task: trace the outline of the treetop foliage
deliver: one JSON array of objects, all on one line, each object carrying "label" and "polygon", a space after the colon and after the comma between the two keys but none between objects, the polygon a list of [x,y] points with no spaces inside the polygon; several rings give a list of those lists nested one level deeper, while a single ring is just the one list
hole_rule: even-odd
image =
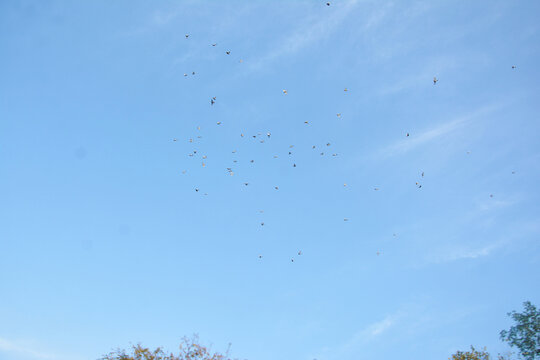
[{"label": "treetop foliage", "polygon": [[485,348],[481,351],[476,350],[472,345],[471,347],[471,351],[467,351],[465,352],[461,351],[457,351],[455,354],[454,353],[450,359],[451,360],[490,360],[490,356],[488,352],[487,352]]},{"label": "treetop foliage", "polygon": [[540,359],[540,313],[532,303],[526,300],[523,304],[525,310],[521,313],[514,311],[507,314],[517,323],[508,330],[504,330],[500,332],[500,336],[503,341],[507,341],[510,345],[518,348],[524,359],[529,360]]},{"label": "treetop foliage", "polygon": [[163,349],[159,347],[154,350],[151,350],[142,346],[141,344],[133,345],[131,351],[127,352],[123,349],[118,349],[102,357],[101,360],[229,360],[228,353],[224,355],[217,352],[214,353],[206,347],[199,344],[198,338],[195,336],[192,338],[183,338],[179,348],[178,356],[173,353],[166,353]]}]

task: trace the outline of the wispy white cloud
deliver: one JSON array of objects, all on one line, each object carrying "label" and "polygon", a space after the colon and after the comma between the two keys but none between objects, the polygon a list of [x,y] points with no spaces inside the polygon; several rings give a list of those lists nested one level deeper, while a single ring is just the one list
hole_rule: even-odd
[{"label": "wispy white cloud", "polygon": [[362,334],[373,337],[381,334],[385,331],[392,327],[395,324],[396,320],[396,316],[387,316],[387,317],[380,321],[376,322],[372,324],[362,332]]},{"label": "wispy white cloud", "polygon": [[0,352],[15,354],[19,356],[36,359],[58,359],[55,355],[50,354],[30,348],[27,346],[4,338],[0,338]]},{"label": "wispy white cloud", "polygon": [[422,131],[418,133],[412,133],[410,137],[396,142],[384,148],[377,153],[375,156],[385,158],[406,153],[418,147],[456,131],[464,126],[468,123],[492,112],[501,106],[497,105],[488,105],[482,107],[467,114],[458,117],[454,119],[441,124],[433,128]]},{"label": "wispy white cloud", "polygon": [[496,242],[479,247],[475,248],[469,247],[462,247],[454,249],[453,251],[447,252],[447,254],[439,259],[440,262],[446,262],[459,260],[466,259],[476,259],[490,255],[494,251],[503,246],[503,241],[496,241]]},{"label": "wispy white cloud", "polygon": [[[380,320],[366,325],[354,333],[342,343],[336,347],[331,349],[321,349],[321,355],[327,355],[323,357],[334,359],[345,358],[351,358],[351,354],[357,354],[359,348],[364,348],[370,343],[389,335],[392,331],[404,324],[403,320],[409,317],[411,312],[416,312],[417,304],[408,304],[403,306],[395,312],[387,315]],[[408,326],[413,322],[408,319],[407,326]]]},{"label": "wispy white cloud", "polygon": [[400,312],[396,312],[396,313],[388,315],[381,320],[368,325],[354,334],[342,347],[342,351],[347,351],[352,348],[356,347],[358,344],[370,341],[386,332],[396,325],[403,314]]},{"label": "wispy white cloud", "polygon": [[517,203],[517,199],[504,200],[500,200],[490,199],[489,200],[478,203],[477,207],[477,211],[480,212],[487,212],[496,210],[506,208]]},{"label": "wispy white cloud", "polygon": [[152,25],[157,26],[161,26],[169,24],[169,23],[177,17],[178,13],[177,9],[170,11],[157,10],[152,14],[151,21],[150,21]]},{"label": "wispy white cloud", "polygon": [[[267,66],[271,63],[283,57],[295,54],[302,49],[307,47],[331,35],[342,23],[346,17],[350,16],[353,10],[359,2],[359,0],[349,0],[351,1],[341,3],[339,9],[335,10],[328,16],[322,18],[312,19],[297,28],[293,33],[289,34],[284,38],[267,53],[255,59],[250,62],[250,69],[253,71],[259,70]],[[378,19],[373,19],[374,23]]]},{"label": "wispy white cloud", "polygon": [[[495,235],[488,241],[479,242],[475,239],[469,239],[465,242],[453,242],[438,248],[431,252],[427,257],[427,263],[436,264],[464,260],[472,260],[487,257],[495,253],[504,249],[508,249],[510,246],[515,247],[520,241],[527,241],[532,238],[535,239],[540,230],[537,218],[533,221],[522,221],[510,224],[507,229],[500,229],[500,235]],[[478,223],[480,221],[478,217],[471,217],[470,222]],[[509,206],[513,203],[509,202],[505,206]],[[491,220],[496,223],[497,218]],[[478,210],[478,212],[483,212],[486,210]]]},{"label": "wispy white cloud", "polygon": [[443,57],[434,57],[429,60],[427,64],[422,64],[422,69],[416,72],[412,71],[410,75],[402,75],[397,79],[389,79],[387,83],[382,85],[374,94],[378,96],[391,95],[412,89],[425,87],[427,83],[430,84],[434,76],[438,78],[441,82],[440,73],[449,71],[457,68],[459,62],[454,55],[452,56],[447,55]]}]

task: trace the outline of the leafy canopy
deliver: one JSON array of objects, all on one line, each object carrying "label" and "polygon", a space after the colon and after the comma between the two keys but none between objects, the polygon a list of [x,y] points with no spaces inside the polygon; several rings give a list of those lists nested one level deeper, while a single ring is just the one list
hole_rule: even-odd
[{"label": "leafy canopy", "polygon": [[503,341],[507,341],[510,345],[518,348],[524,359],[529,360],[540,359],[540,311],[538,311],[534,305],[528,301],[523,303],[525,309],[521,314],[514,311],[507,314],[517,323],[508,330],[504,330],[500,332],[500,336]]},{"label": "leafy canopy", "polygon": [[190,339],[184,338],[180,343],[178,356],[172,353],[167,353],[159,347],[154,350],[151,350],[142,346],[141,344],[133,345],[131,351],[127,352],[123,349],[119,349],[103,356],[100,360],[230,360],[227,354],[223,355],[219,353],[213,353],[206,347],[199,345],[197,336]]},{"label": "leafy canopy", "polygon": [[490,356],[488,352],[487,352],[485,348],[481,351],[476,350],[472,345],[471,347],[471,351],[467,351],[465,352],[461,351],[457,351],[456,353],[452,355],[451,360],[489,360]]}]

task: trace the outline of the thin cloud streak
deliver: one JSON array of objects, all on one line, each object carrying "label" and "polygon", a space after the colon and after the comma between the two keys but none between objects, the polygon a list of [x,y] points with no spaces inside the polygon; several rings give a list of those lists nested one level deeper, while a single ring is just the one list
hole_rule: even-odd
[{"label": "thin cloud streak", "polygon": [[317,41],[327,37],[341,24],[344,19],[350,15],[352,11],[360,0],[352,0],[348,2],[341,4],[342,7],[331,15],[315,22],[311,24],[305,25],[292,34],[290,34],[273,50],[262,56],[258,59],[252,61],[250,67],[250,71],[257,71],[267,66],[278,59],[285,56],[293,54]]},{"label": "thin cloud streak", "polygon": [[427,263],[437,264],[470,259],[468,260],[478,259],[489,256],[498,251],[508,248],[509,245],[516,246],[517,243],[537,236],[540,231],[538,224],[538,218],[530,221],[516,223],[509,229],[503,231],[504,235],[490,243],[481,245],[477,247],[472,247],[467,244],[458,244],[439,249],[436,254],[430,255]]},{"label": "thin cloud streak", "polygon": [[342,350],[347,350],[352,348],[356,346],[357,344],[371,340],[381,335],[396,325],[398,321],[401,316],[400,312],[386,316],[384,319],[383,319],[367,326],[363,329],[354,334],[350,340],[343,346]]},{"label": "thin cloud streak", "polygon": [[372,337],[377,336],[381,334],[393,326],[395,322],[395,318],[391,316],[389,316],[384,319],[369,326],[369,327],[363,332]]},{"label": "thin cloud streak", "polygon": [[13,353],[32,358],[39,359],[57,359],[57,357],[52,355],[41,352],[19,345],[11,341],[4,338],[0,338],[0,352]]},{"label": "thin cloud streak", "polygon": [[400,324],[400,320],[411,310],[409,305],[407,307],[409,311],[404,311],[405,309],[398,310],[398,311],[385,317],[381,320],[370,324],[366,326],[362,329],[356,332],[346,341],[335,349],[321,349],[321,355],[324,355],[329,358],[349,358],[351,354],[356,353],[360,346],[364,346],[368,343],[380,337]]},{"label": "thin cloud streak", "polygon": [[436,127],[416,134],[413,132],[411,137],[403,140],[398,141],[378,152],[377,157],[381,158],[385,158],[397,155],[402,155],[420,146],[430,142],[445,135],[447,135],[455,131],[464,126],[471,121],[490,113],[499,108],[501,106],[495,105],[488,105],[463,116],[461,116],[455,119],[442,124]]},{"label": "thin cloud streak", "polygon": [[491,254],[494,251],[503,246],[502,240],[476,249],[463,249],[455,252],[444,258],[442,262],[447,262],[459,260],[464,259],[475,259],[487,256]]}]

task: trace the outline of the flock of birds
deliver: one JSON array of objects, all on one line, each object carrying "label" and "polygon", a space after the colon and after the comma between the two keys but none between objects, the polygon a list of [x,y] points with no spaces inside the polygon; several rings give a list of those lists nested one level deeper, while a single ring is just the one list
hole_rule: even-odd
[{"label": "flock of birds", "polygon": [[[259,133],[250,136],[255,139],[259,138],[259,142],[264,144],[265,138],[268,139],[273,135],[269,131],[265,134]],[[194,150],[187,155],[190,157],[195,157],[201,155],[202,163],[201,162],[202,167],[206,167],[206,163],[207,155],[200,154],[197,150]],[[226,172],[229,176],[233,176],[235,173],[232,167],[226,167]],[[217,102],[217,97],[213,95],[210,99],[210,106],[214,106]],[[288,151],[288,155],[293,155],[292,150],[295,146],[290,144]],[[196,187],[193,191],[204,194],[206,196],[208,192],[201,192],[200,188]],[[433,77],[433,85],[437,85],[439,81],[438,77]],[[418,189],[422,189],[422,185],[418,180],[415,184]],[[282,93],[284,96],[288,95],[288,90],[283,88]],[[303,255],[302,250],[298,250],[296,255],[299,256]],[[226,50],[224,55],[230,55],[232,51]],[[188,138],[189,143],[193,143],[195,138]],[[239,133],[241,138],[248,137],[243,133]],[[243,182],[243,186],[249,186],[250,182]],[[379,191],[380,187],[374,187],[373,191]],[[422,180],[424,178],[425,174],[422,170],[421,175]],[[189,39],[190,34],[185,34],[185,39]],[[336,113],[337,118],[341,118],[341,113]],[[330,147],[331,143],[327,141],[326,148]],[[320,156],[325,156],[325,151],[320,152]],[[410,133],[406,132],[405,137],[410,137]],[[339,155],[336,153],[332,153],[333,158]],[[212,43],[211,46],[216,47],[218,43]],[[221,125],[222,121],[217,121],[216,125]],[[181,174],[186,174],[188,170],[183,170]],[[262,259],[263,255],[259,253],[258,258]],[[295,258],[291,257],[290,261],[294,263]],[[346,86],[343,91],[348,92],[349,90]],[[260,223],[260,227],[265,225],[264,221]],[[382,253],[377,250],[376,255],[378,256]],[[274,189],[279,191],[279,186],[275,186]],[[516,65],[512,65],[511,69],[516,69]],[[172,141],[177,142],[178,138],[173,138]],[[298,165],[294,163],[292,165],[295,169]],[[343,221],[348,222],[349,218],[344,218]],[[304,121],[304,124],[309,125],[309,121]],[[197,125],[197,130],[200,131],[201,127]],[[255,160],[251,159],[249,163],[254,163]],[[184,73],[184,77],[188,77],[188,73]],[[203,137],[199,135],[195,137],[199,139]],[[316,149],[316,145],[312,145],[312,149]],[[330,7],[330,1],[325,4]],[[238,150],[232,150],[234,155]],[[233,160],[233,163],[237,163],[239,160]],[[342,185],[347,188],[347,182]],[[273,158],[278,158],[278,156],[274,154]],[[243,63],[242,58],[238,62]],[[264,213],[263,209],[258,212]],[[195,75],[194,70],[191,75]],[[516,174],[513,170],[511,174]],[[490,194],[491,199],[494,194]],[[397,236],[394,232],[393,237]],[[470,154],[469,150],[466,154]]]}]

